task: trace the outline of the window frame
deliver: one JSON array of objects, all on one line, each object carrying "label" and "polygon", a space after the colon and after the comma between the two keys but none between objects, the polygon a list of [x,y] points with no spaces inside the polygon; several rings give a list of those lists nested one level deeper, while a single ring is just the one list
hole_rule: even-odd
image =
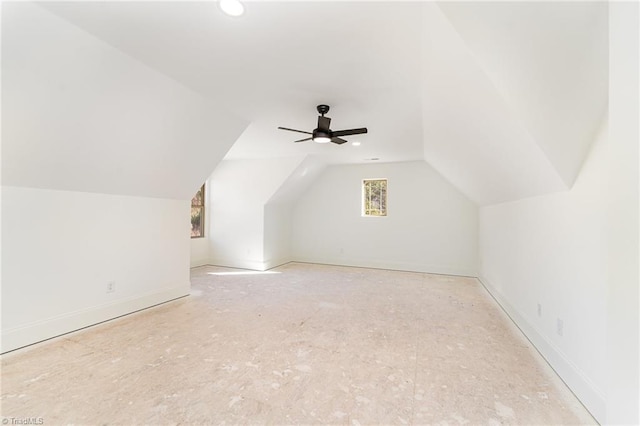
[{"label": "window frame", "polygon": [[[366,178],[362,179],[361,190],[361,216],[369,218],[384,218],[388,217],[389,213],[388,204],[388,193],[389,185],[388,178]],[[372,182],[375,181],[385,181],[384,190],[384,214],[379,215],[369,214],[367,213],[366,206],[367,186],[367,182]]]},{"label": "window frame", "polygon": [[[200,208],[201,212],[200,217],[201,222],[200,223],[200,235],[197,236],[191,235],[191,239],[205,238],[205,227],[206,219],[205,221],[206,207],[206,182],[202,184],[202,185],[194,195],[191,200],[191,209],[196,208]],[[194,204],[194,200],[196,196],[201,190],[202,194],[201,201],[202,204]],[[193,233],[193,226],[192,231]]]}]

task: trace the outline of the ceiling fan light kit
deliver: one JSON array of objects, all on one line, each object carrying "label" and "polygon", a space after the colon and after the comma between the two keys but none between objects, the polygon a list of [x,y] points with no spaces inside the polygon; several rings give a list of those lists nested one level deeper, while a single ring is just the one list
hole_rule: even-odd
[{"label": "ceiling fan light kit", "polygon": [[368,132],[367,128],[362,128],[334,131],[330,130],[330,126],[331,118],[324,116],[331,108],[327,105],[322,104],[317,106],[317,110],[319,114],[317,128],[311,132],[288,128],[282,127],[278,127],[278,129],[297,132],[312,135],[310,137],[294,141],[295,142],[302,142],[310,140],[317,143],[325,143],[332,142],[339,145],[348,142],[340,137],[367,133]]},{"label": "ceiling fan light kit", "polygon": [[312,138],[313,142],[320,143],[326,143],[331,142],[331,137],[328,135],[322,132],[314,132],[314,134]]}]

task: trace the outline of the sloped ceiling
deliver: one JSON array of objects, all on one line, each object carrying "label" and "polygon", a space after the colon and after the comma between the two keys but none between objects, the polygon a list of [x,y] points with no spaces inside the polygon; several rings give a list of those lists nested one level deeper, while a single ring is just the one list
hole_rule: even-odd
[{"label": "sloped ceiling", "polygon": [[442,174],[478,204],[490,204],[550,192],[555,192],[566,188],[556,171],[530,134],[497,91],[457,33],[435,5],[428,5],[431,10],[424,14],[424,20],[423,113],[425,158]]},{"label": "sloped ceiling", "polygon": [[[246,2],[246,15],[236,19],[223,15],[213,2],[41,2],[39,6],[213,102],[221,110],[251,123],[226,155],[228,159],[261,158],[313,155],[322,163],[366,163],[372,156],[386,162],[424,159],[478,204],[488,204],[566,189],[572,185],[607,103],[606,4],[585,2],[557,3],[527,3],[331,2]],[[329,103],[333,129],[367,126],[370,133],[356,138],[362,146],[305,143],[293,144],[298,135],[275,129],[280,126],[312,130],[316,121],[316,104]]]},{"label": "sloped ceiling", "polygon": [[526,129],[545,154],[567,186],[573,185],[583,161],[599,127],[606,110],[608,95],[608,3],[601,2],[525,2],[469,3],[447,2],[438,5],[459,35],[477,63],[514,116]]},{"label": "sloped ceiling", "polygon": [[4,3],[2,11],[2,181],[5,185],[189,200],[246,127],[248,122],[218,107],[210,100],[146,66],[52,14],[30,3]]},{"label": "sloped ceiling", "polygon": [[311,185],[322,173],[327,165],[313,156],[306,156],[299,164],[295,170],[283,181],[281,185],[273,194],[269,199],[266,204],[285,204],[295,202]]}]

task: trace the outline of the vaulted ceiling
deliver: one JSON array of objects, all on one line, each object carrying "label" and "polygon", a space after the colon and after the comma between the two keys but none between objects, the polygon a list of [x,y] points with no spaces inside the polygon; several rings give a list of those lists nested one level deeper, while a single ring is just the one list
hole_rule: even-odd
[{"label": "vaulted ceiling", "polygon": [[[375,156],[384,162],[424,159],[478,204],[490,204],[569,188],[575,179],[607,108],[607,4],[602,2],[344,2],[259,2],[246,2],[246,14],[238,19],[223,15],[214,2],[41,2],[38,6],[211,102],[212,123],[223,133],[228,117],[238,117],[232,135],[242,121],[249,124],[225,155],[229,159],[256,158],[310,155],[322,163],[362,163]],[[298,134],[277,130],[277,126],[312,130],[316,123],[316,104],[329,103],[333,129],[368,126],[369,134],[349,139],[360,141],[361,146],[305,143],[293,144]],[[14,34],[3,31],[3,49],[11,44]],[[27,16],[12,25],[16,31],[28,24]]]}]

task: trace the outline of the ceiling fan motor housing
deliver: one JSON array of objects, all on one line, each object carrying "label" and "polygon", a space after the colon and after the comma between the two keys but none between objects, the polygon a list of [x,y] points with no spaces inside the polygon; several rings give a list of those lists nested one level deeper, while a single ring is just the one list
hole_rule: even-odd
[{"label": "ceiling fan motor housing", "polygon": [[313,131],[313,138],[324,137],[330,138],[331,136],[330,131],[325,131],[325,129],[322,129],[318,128]]}]

